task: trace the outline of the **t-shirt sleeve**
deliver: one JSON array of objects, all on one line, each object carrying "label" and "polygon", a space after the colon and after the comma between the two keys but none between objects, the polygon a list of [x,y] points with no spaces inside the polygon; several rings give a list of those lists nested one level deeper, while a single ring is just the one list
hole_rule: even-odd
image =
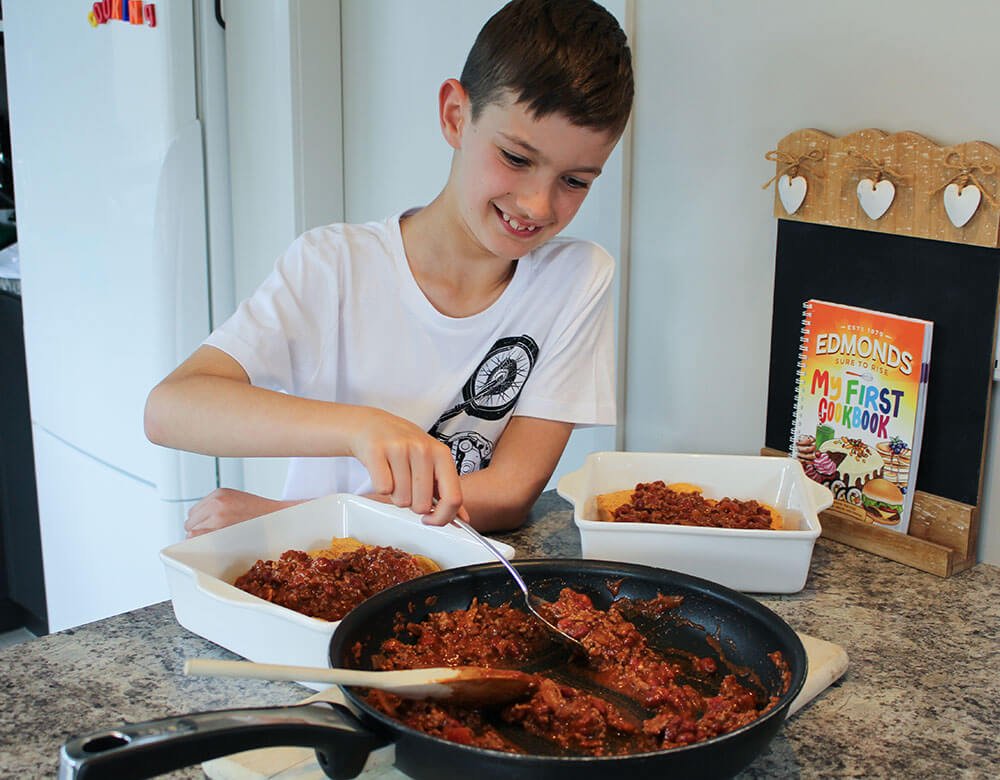
[{"label": "t-shirt sleeve", "polygon": [[241,303],[234,314],[212,333],[204,343],[224,351],[243,366],[253,385],[300,395],[308,395],[309,378],[316,374],[319,358],[328,342],[336,340],[338,281],[330,255],[329,242],[321,242],[315,230],[298,238],[277,261],[271,273],[250,297]]},{"label": "t-shirt sleeve", "polygon": [[609,253],[598,245],[580,241],[567,248],[574,256],[560,259],[570,276],[571,283],[564,277],[558,286],[563,286],[564,294],[551,297],[552,305],[562,307],[550,333],[540,348],[539,357],[514,411],[514,416],[529,416],[575,423],[576,427],[616,424],[615,383],[615,358],[612,286],[614,262]]}]

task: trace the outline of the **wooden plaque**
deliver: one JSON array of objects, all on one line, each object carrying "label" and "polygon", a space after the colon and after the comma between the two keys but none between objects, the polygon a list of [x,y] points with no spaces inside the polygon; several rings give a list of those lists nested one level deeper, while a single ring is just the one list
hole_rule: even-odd
[{"label": "wooden plaque", "polygon": [[[769,380],[764,455],[787,455],[794,413],[795,375],[803,302],[813,298],[931,320],[934,324],[925,428],[909,534],[903,534],[870,525],[833,509],[821,514],[824,536],[945,577],[974,564],[993,378],[1000,282],[1000,202],[1000,149],[979,140],[945,148],[912,131],[892,134],[869,128],[838,138],[810,128],[790,134],[779,142],[775,174],[803,175],[807,182],[806,195],[794,213],[787,213],[775,186],[774,213],[778,221]],[[962,228],[952,223],[944,206],[944,187],[950,183],[973,181],[983,194],[976,210]],[[872,220],[858,201],[858,184],[863,178],[892,180],[896,195],[882,217]]]}]

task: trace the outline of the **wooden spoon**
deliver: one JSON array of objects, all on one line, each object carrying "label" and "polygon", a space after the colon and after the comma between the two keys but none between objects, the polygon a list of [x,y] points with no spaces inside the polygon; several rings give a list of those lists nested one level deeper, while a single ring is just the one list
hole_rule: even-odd
[{"label": "wooden spoon", "polygon": [[190,675],[214,676],[323,683],[374,688],[390,692],[407,699],[437,699],[463,704],[501,704],[527,697],[537,687],[537,677],[522,671],[463,666],[451,668],[445,667],[390,671],[368,671],[259,663],[199,658],[185,660],[184,673]]}]

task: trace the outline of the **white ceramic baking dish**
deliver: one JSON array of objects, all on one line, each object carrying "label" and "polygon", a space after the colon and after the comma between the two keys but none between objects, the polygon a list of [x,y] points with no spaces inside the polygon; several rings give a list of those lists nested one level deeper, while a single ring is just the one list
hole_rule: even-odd
[{"label": "white ceramic baking dish", "polygon": [[[575,523],[580,532],[583,558],[640,563],[699,576],[742,591],[769,593],[794,593],[805,587],[814,545],[821,529],[817,513],[832,505],[832,493],[806,476],[797,460],[790,458],[726,455],[618,452],[590,453],[580,469],[564,476],[557,485],[558,494],[573,504]],[[596,495],[631,488],[638,483],[656,481],[693,483],[701,487],[706,498],[754,499],[779,509],[785,527],[781,530],[730,529],[623,522],[597,521]]]},{"label": "white ceramic baking dish", "polygon": [[[415,513],[354,495],[338,494],[321,498],[174,544],[161,551],[176,619],[183,627],[252,661],[328,667],[328,641],[339,623],[309,617],[244,592],[230,584],[259,559],[276,559],[288,549],[306,550],[327,547],[332,537],[353,537],[364,543],[395,547],[413,553],[426,555],[445,569],[494,560],[489,552],[458,528],[425,526]],[[508,559],[515,555],[514,548],[496,540],[492,541]]]}]

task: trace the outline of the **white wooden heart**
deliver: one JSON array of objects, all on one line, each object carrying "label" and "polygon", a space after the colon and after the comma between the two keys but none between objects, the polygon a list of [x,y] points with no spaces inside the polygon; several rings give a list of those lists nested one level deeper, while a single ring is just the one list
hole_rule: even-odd
[{"label": "white wooden heart", "polygon": [[962,227],[969,221],[979,206],[982,195],[978,187],[972,184],[968,184],[960,188],[955,182],[945,188],[943,196],[944,207],[951,222],[957,227]]},{"label": "white wooden heart", "polygon": [[894,199],[895,188],[891,181],[883,179],[876,184],[871,178],[864,178],[858,183],[857,194],[860,205],[872,221],[879,219],[888,209]]},{"label": "white wooden heart", "polygon": [[804,200],[807,189],[807,180],[802,176],[796,176],[792,178],[785,174],[778,179],[778,188],[779,196],[786,213],[790,215],[795,213],[801,205]]}]

